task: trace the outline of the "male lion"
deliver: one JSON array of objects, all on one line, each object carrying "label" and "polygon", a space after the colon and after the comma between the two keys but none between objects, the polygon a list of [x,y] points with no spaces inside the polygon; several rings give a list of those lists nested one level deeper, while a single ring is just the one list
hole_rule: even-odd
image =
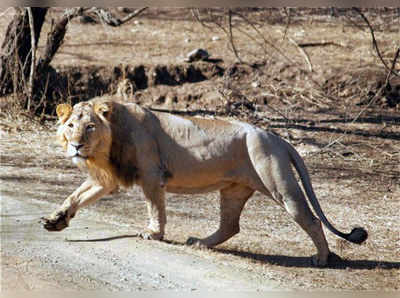
[{"label": "male lion", "polygon": [[[140,235],[147,239],[162,239],[166,223],[165,192],[192,194],[220,190],[220,225],[218,231],[203,239],[189,238],[187,243],[210,247],[220,244],[239,232],[239,218],[244,205],[254,192],[258,191],[270,197],[285,208],[298,224],[305,230],[315,244],[318,253],[313,259],[314,264],[322,266],[326,265],[330,252],[322,228],[320,220],[335,234],[354,243],[362,243],[367,237],[367,232],[362,228],[354,228],[351,233],[345,234],[334,228],[325,217],[315,196],[305,164],[294,148],[276,135],[242,122],[205,119],[193,117],[179,117],[171,114],[154,112],[134,104],[123,104],[98,98],[87,102],[82,102],[72,107],[67,104],[60,104],[57,109],[60,125],[56,134],[75,164],[89,174],[87,180],[65,200],[61,207],[44,220],[44,227],[50,231],[59,231],[67,227],[80,208],[89,204],[110,193],[120,185],[124,186],[139,185],[145,194],[149,218],[148,229]],[[292,163],[299,174],[306,194],[319,219],[314,216],[296,179],[292,170]]]}]

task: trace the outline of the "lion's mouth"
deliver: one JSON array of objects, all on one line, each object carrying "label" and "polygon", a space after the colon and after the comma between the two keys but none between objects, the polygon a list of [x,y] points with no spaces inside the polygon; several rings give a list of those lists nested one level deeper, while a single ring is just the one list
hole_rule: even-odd
[{"label": "lion's mouth", "polygon": [[79,153],[77,153],[73,156],[71,157],[73,158],[77,158],[86,159],[84,160],[88,159],[88,156],[85,156]]},{"label": "lion's mouth", "polygon": [[72,158],[72,162],[79,167],[84,167],[86,166],[86,162],[88,158],[88,157],[78,154],[75,154]]}]

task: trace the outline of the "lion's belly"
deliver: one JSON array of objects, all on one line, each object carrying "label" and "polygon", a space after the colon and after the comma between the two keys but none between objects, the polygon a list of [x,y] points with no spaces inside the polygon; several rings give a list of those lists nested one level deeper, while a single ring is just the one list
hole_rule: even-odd
[{"label": "lion's belly", "polygon": [[212,160],[206,160],[196,162],[185,160],[182,158],[180,163],[174,166],[171,171],[172,177],[168,178],[166,185],[166,191],[174,193],[184,193],[188,194],[212,192],[227,187],[233,183],[246,184],[250,175],[251,169],[243,160],[237,160],[221,158],[216,158]]},{"label": "lion's belly", "polygon": [[232,165],[223,164],[213,163],[204,162],[199,164],[189,163],[183,163],[180,165],[173,167],[173,170],[171,171],[172,177],[167,180],[166,186],[170,188],[183,189],[213,189],[211,190],[219,189],[221,184],[232,183],[229,172],[232,170]]},{"label": "lion's belly", "polygon": [[189,186],[191,187],[185,186],[167,185],[166,187],[166,191],[171,193],[186,194],[192,194],[205,193],[219,190],[228,186],[232,183],[230,182],[223,181],[212,184],[195,186]]}]

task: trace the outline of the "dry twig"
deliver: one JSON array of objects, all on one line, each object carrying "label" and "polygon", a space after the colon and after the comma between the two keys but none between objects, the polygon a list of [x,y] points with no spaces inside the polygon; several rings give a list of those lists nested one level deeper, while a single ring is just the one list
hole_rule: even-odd
[{"label": "dry twig", "polygon": [[333,45],[333,46],[342,47],[344,47],[343,46],[337,43],[333,42],[308,42],[306,43],[298,43],[298,46],[302,48],[307,47],[317,47],[321,46],[321,47]]},{"label": "dry twig", "polygon": [[240,57],[237,50],[233,39],[232,26],[232,22],[231,18],[232,16],[232,12],[230,8],[228,11],[228,30],[222,25],[218,22],[214,20],[212,22],[222,30],[229,39],[232,49],[236,57],[240,63],[244,63]]},{"label": "dry twig", "polygon": [[33,17],[32,10],[29,6],[27,10],[28,13],[31,37],[31,59],[30,74],[28,84],[28,103],[27,108],[29,112],[30,108],[30,107],[33,94],[33,88],[35,73],[36,65],[36,45],[35,38],[34,21]]},{"label": "dry twig", "polygon": [[285,7],[283,8],[285,13],[287,17],[287,22],[285,27],[284,34],[282,39],[284,40],[286,38],[289,27],[291,23],[291,19],[290,8]]},{"label": "dry twig", "polygon": [[[382,86],[376,93],[372,98],[368,104],[358,113],[350,123],[350,124],[354,124],[367,109],[377,100],[382,93],[382,92],[385,87],[386,86]],[[312,153],[312,154],[316,154],[321,153],[327,150],[331,150],[329,148],[333,145],[340,142],[346,135],[346,133],[345,133],[322,148],[318,151]]]},{"label": "dry twig", "polygon": [[234,42],[233,38],[232,25],[232,12],[230,8],[228,11],[228,15],[229,33],[229,37],[232,48],[234,53],[236,57],[240,63],[244,63],[243,62],[239,55],[235,45]]},{"label": "dry twig", "polygon": [[313,68],[309,57],[308,55],[303,48],[298,45],[293,39],[288,36],[287,35],[288,40],[293,44],[294,44],[301,54],[302,54],[305,59],[307,63],[309,72],[313,72]]},{"label": "dry twig", "polygon": [[391,74],[392,74],[398,58],[400,53],[400,48],[398,48],[395,55],[394,59],[393,59],[391,68],[387,75],[385,80],[385,84],[383,85],[387,86],[389,82]]},{"label": "dry twig", "polygon": [[124,18],[120,19],[113,16],[110,11],[107,10],[102,8],[95,8],[91,9],[91,12],[94,12],[100,19],[101,20],[108,25],[115,27],[117,27],[129,21],[141,13],[149,7],[145,7],[143,8],[138,9],[124,17]]},{"label": "dry twig", "polygon": [[390,69],[382,57],[375,37],[374,31],[370,23],[366,17],[361,11],[359,8],[355,7],[351,8],[358,13],[363,19],[366,23],[370,30],[372,37],[373,46],[374,46],[378,56],[385,67],[391,73],[397,76],[400,76],[400,74],[393,69]]},{"label": "dry twig", "polygon": [[275,50],[289,62],[293,64],[296,64],[288,57],[277,47],[271,42],[267,40],[264,36],[250,20],[243,15],[237,12],[235,12],[233,13],[237,15],[250,25],[257,34],[261,37],[264,42],[265,43],[272,47]]},{"label": "dry twig", "polygon": [[204,27],[208,29],[212,29],[212,27],[205,24],[205,23],[200,17],[200,13],[198,8],[194,9],[190,9],[191,11],[192,16]]}]

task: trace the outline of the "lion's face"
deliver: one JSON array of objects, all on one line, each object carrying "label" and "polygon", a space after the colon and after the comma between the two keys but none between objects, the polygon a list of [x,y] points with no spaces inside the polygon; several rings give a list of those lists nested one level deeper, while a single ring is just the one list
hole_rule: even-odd
[{"label": "lion's face", "polygon": [[88,159],[94,160],[107,157],[110,149],[111,141],[111,131],[107,117],[107,115],[110,111],[110,107],[105,103],[98,104],[89,102],[83,102],[75,105],[73,108],[69,105],[64,104],[57,106],[57,111],[61,124],[57,133],[59,139],[64,146],[68,157],[72,158],[73,162],[79,166],[86,163]]}]

